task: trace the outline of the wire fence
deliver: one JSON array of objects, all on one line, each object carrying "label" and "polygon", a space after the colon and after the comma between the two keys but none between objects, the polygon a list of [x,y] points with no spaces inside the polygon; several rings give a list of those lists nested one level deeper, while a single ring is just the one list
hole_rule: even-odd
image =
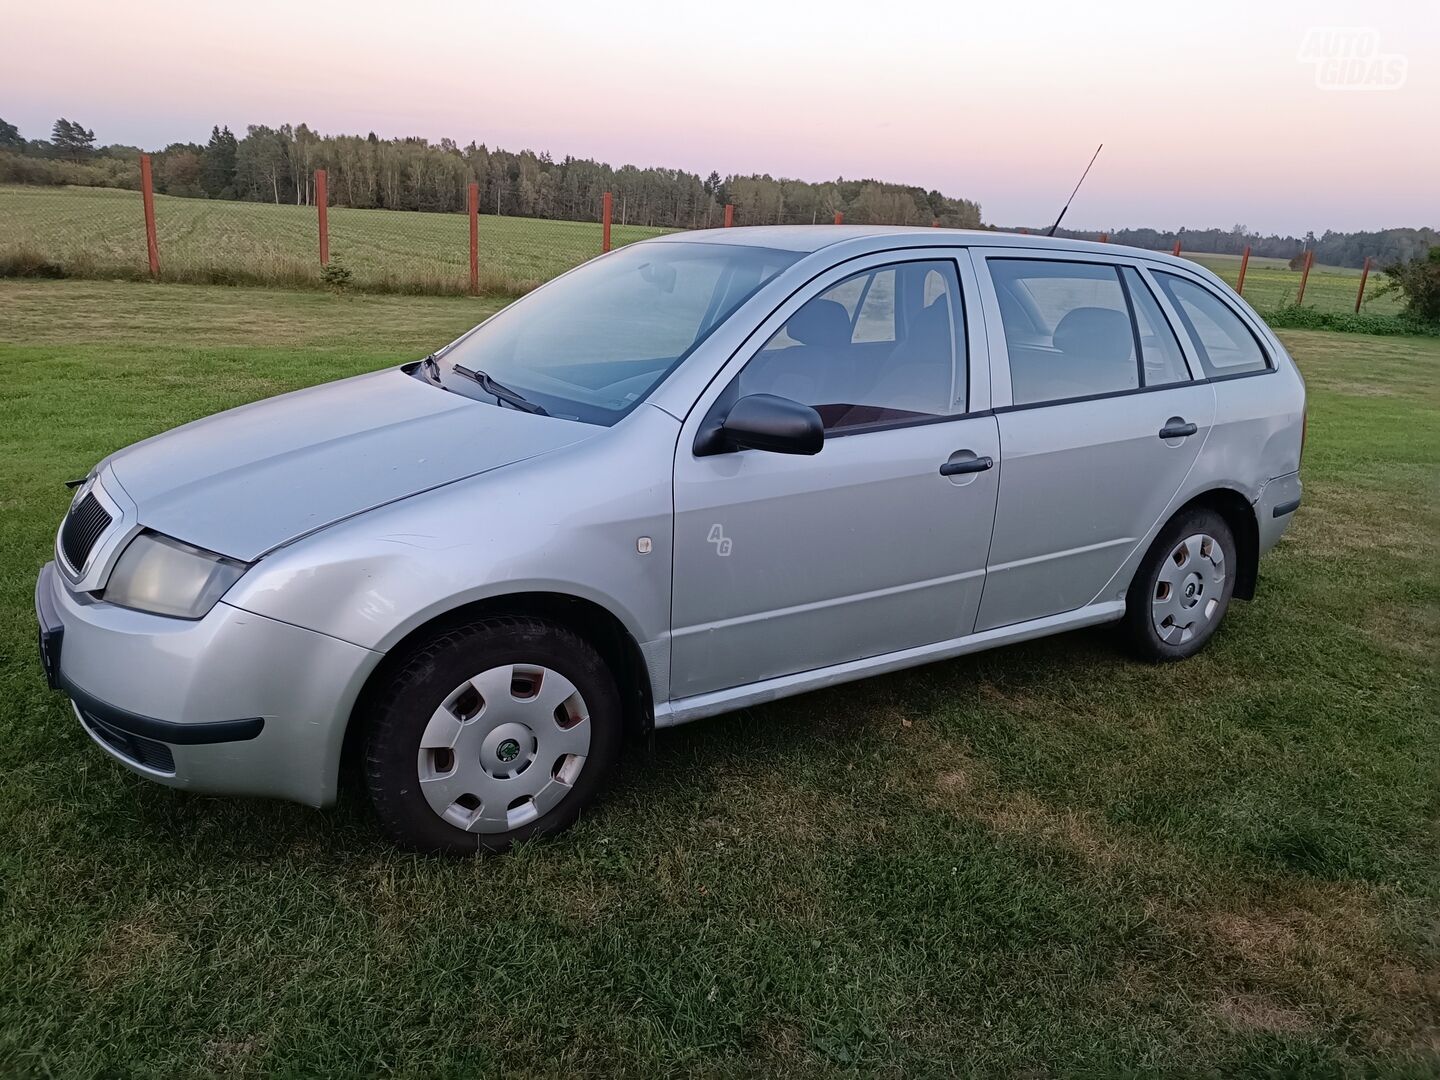
[{"label": "wire fence", "polygon": [[[355,208],[334,204],[322,169],[305,192],[313,206],[152,195],[147,157],[142,158],[142,190],[0,185],[0,275],[144,278],[184,282],[314,287],[322,285],[398,293],[517,295],[602,252],[671,230],[625,222],[626,207],[604,195],[590,221],[498,215],[493,206],[504,205],[504,189],[488,212],[470,183],[467,213]],[[1375,288],[1370,271],[1257,258],[1201,254],[1189,256],[1222,276],[1263,312],[1300,304],[1318,311],[1391,313],[1399,309],[1399,300]],[[726,204],[703,217],[714,228],[760,223],[757,211]],[[842,213],[816,210],[816,225],[843,222]]]}]

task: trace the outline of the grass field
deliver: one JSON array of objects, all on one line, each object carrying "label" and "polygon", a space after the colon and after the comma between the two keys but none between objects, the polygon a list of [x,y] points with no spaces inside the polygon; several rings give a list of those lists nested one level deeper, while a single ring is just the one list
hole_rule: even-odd
[{"label": "grass field", "polygon": [[[309,207],[156,197],[156,213],[162,277],[171,281],[290,285],[319,285],[316,211]],[[0,258],[8,251],[25,251],[54,263],[80,277],[143,277],[147,266],[141,202],[137,192],[87,188],[50,188],[0,185]],[[351,270],[357,288],[395,292],[464,293],[468,286],[468,219],[463,215],[334,208],[329,211],[332,257]],[[601,232],[598,222],[565,222],[483,215],[479,218],[482,288],[510,295],[538,283],[600,252]],[[1271,311],[1295,301],[1301,274],[1288,269],[1284,260],[1251,258],[1244,294],[1260,311]],[[1352,312],[1359,283],[1359,270],[1319,265],[1311,270],[1305,305],[1326,312]],[[1378,296],[1382,277],[1371,275],[1364,312],[1390,315],[1401,308],[1396,296]],[[1238,277],[1239,257],[1194,256],[1233,285]],[[612,241],[619,246],[666,230],[616,225]]]},{"label": "grass field", "polygon": [[[1252,256],[1247,267],[1243,295],[1259,311],[1272,311],[1296,303],[1302,273],[1289,269],[1287,260]],[[1359,269],[1318,265],[1312,268],[1305,290],[1305,305],[1321,311],[1350,312],[1354,310],[1362,273]],[[1380,293],[1386,278],[1373,268],[1366,285],[1366,298],[1360,310],[1365,313],[1392,314],[1401,310],[1401,302],[1397,295]],[[1237,284],[1241,260],[1239,256],[1197,254],[1185,256],[1213,271],[1233,287]]]},{"label": "grass field", "polygon": [[113,448],[223,407],[419,355],[490,310],[479,301],[90,282],[0,282],[0,793],[0,1075],[520,1075],[1434,1076],[1440,1067],[1440,731],[1437,715],[1440,340],[1285,332],[1311,389],[1305,504],[1285,541],[1263,564],[1258,600],[1236,606],[1213,646],[1186,664],[1158,669],[1124,660],[1106,631],[1076,633],[843,687],[673,730],[630,750],[609,797],[571,833],[498,860],[453,863],[399,855],[376,840],[368,808],[351,792],[334,811],[187,796],[136,779],[100,754],[41,680],[34,652],[31,590],[69,496],[63,485]]},{"label": "grass field", "polygon": [[[156,196],[157,243],[164,280],[290,285],[319,283],[317,210],[307,207]],[[53,188],[0,185],[0,251],[29,250],[83,277],[139,277],[147,272],[143,211],[139,192],[91,188]],[[463,214],[399,212],[332,207],[329,211],[330,256],[351,271],[357,288],[463,294],[468,288],[469,219]],[[513,293],[535,285],[601,252],[602,236],[600,222],[552,221],[481,214],[478,227],[482,288]],[[618,246],[658,234],[660,229],[615,225],[611,241]]]}]

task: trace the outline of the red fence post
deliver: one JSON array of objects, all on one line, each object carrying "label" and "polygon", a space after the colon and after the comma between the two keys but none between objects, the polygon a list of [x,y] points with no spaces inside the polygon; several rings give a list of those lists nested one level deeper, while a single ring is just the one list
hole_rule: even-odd
[{"label": "red fence post", "polygon": [[469,291],[473,296],[479,292],[478,266],[478,218],[479,190],[477,182],[471,181],[468,186],[469,242]]},{"label": "red fence post", "polygon": [[838,225],[843,224],[843,211],[836,211],[834,215],[833,224]]},{"label": "red fence post", "polygon": [[1242,257],[1236,289],[1237,293],[1243,296],[1243,289],[1246,273],[1251,252],[1251,246],[1247,245],[1244,250]]},{"label": "red fence post", "polygon": [[1109,236],[1107,232],[1102,232],[1099,236],[1099,243],[1109,243]]},{"label": "red fence post", "polygon": [[724,208],[724,227],[727,228],[733,227],[734,217],[734,212],[735,208],[733,204],[726,204]]},{"label": "red fence post", "polygon": [[1029,231],[1028,228],[1022,227],[1018,230],[1020,234],[1028,235]]},{"label": "red fence post", "polygon": [[1181,242],[1179,238],[1177,238],[1174,245],[1172,254],[1176,257],[1179,257],[1181,253]]},{"label": "red fence post", "polygon": [[1310,270],[1313,263],[1313,249],[1309,249],[1306,253],[1302,274],[1302,278],[1300,283],[1296,301],[1297,306],[1303,304],[1303,298]]},{"label": "red fence post", "polygon": [[611,245],[612,203],[613,205],[612,193],[607,191],[602,195],[602,222],[603,226],[602,245],[602,253],[610,251]]},{"label": "red fence post", "polygon": [[932,228],[939,228],[941,225],[940,219],[936,218],[932,220]]},{"label": "red fence post", "polygon": [[140,171],[143,211],[144,212],[149,272],[152,278],[158,278],[159,272],[158,250],[153,193],[151,159],[149,154],[142,154],[140,158]]},{"label": "red fence post", "polygon": [[315,173],[315,194],[318,213],[319,252],[321,265],[326,267],[329,263],[328,208],[327,177],[326,170],[318,169]]},{"label": "red fence post", "polygon": [[1355,308],[1357,314],[1360,312],[1369,271],[1371,264],[1371,257],[1367,256],[1364,261]]}]

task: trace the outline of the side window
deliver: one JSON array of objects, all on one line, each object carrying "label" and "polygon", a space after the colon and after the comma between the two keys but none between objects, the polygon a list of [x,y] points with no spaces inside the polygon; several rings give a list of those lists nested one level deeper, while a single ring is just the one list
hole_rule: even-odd
[{"label": "side window", "polygon": [[1143,383],[1147,386],[1166,385],[1190,380],[1190,375],[1177,338],[1154,296],[1137,271],[1130,267],[1123,267],[1121,271],[1136,319],[1136,325],[1140,338],[1143,361]]},{"label": "side window", "polygon": [[966,406],[966,369],[964,316],[956,270],[953,262],[933,260],[896,264],[853,275],[804,304],[750,360],[735,381],[737,395],[764,393],[790,398],[818,409],[828,431],[844,432],[964,413]]},{"label": "side window", "polygon": [[990,259],[987,264],[998,296],[1009,357],[1013,401],[1017,406],[1122,391],[1140,387],[1140,376],[1135,354],[1135,332],[1116,267],[1103,264],[1023,259]]},{"label": "side window", "polygon": [[1208,289],[1180,276],[1153,270],[1154,276],[1174,304],[1198,354],[1207,375],[1212,377],[1266,370],[1269,366],[1268,359],[1255,336],[1235,312]]}]

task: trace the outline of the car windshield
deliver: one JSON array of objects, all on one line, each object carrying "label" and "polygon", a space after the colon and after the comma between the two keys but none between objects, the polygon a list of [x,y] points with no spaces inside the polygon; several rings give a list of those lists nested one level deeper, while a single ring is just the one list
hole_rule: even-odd
[{"label": "car windshield", "polygon": [[473,396],[486,396],[474,378],[455,371],[455,365],[484,374],[552,415],[610,426],[634,408],[717,326],[754,291],[800,257],[800,253],[740,245],[697,242],[640,243],[588,263],[511,305],[450,346],[440,356],[440,374],[446,387]]}]

